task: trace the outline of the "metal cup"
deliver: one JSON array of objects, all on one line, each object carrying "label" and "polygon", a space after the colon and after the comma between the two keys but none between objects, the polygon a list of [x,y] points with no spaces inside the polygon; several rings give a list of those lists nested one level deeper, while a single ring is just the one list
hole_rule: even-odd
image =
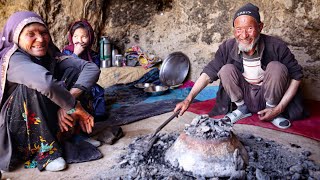
[{"label": "metal cup", "polygon": [[111,66],[111,61],[109,60],[102,60],[100,66],[102,68],[112,67]]},{"label": "metal cup", "polygon": [[118,54],[116,55],[115,56],[115,66],[120,67],[122,66],[123,56],[119,54]]}]

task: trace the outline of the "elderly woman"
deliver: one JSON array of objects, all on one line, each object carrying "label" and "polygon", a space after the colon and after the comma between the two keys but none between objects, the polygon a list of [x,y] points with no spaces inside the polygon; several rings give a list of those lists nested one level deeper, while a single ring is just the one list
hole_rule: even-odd
[{"label": "elderly woman", "polygon": [[82,106],[77,99],[81,97],[81,93],[92,87],[98,79],[100,71],[96,65],[87,61],[79,60],[77,62],[68,57],[62,56],[57,48],[52,42],[49,32],[44,22],[40,16],[32,12],[26,11],[21,11],[13,14],[7,21],[1,33],[0,52],[1,63],[0,96],[1,107],[0,122],[0,169],[7,171],[11,169],[19,159],[25,160],[25,167],[38,167],[39,170],[58,171],[66,168],[66,164],[62,147],[60,141],[63,134],[57,132],[72,132],[78,124],[84,132],[90,133],[94,124],[94,119]]}]

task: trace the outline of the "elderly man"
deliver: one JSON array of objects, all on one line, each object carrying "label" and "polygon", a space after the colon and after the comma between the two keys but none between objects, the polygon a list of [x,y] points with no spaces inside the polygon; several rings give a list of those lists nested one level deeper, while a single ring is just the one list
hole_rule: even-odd
[{"label": "elderly man", "polygon": [[[263,24],[260,20],[259,7],[249,3],[240,8],[235,14],[233,20],[234,34],[234,38],[227,40],[220,45],[214,59],[205,67],[190,93],[185,100],[176,105],[175,112],[181,109],[180,116],[186,111],[192,101],[201,90],[214,81],[220,79],[220,84],[215,106],[209,115],[217,115],[226,114],[226,118],[230,119],[231,123],[235,123],[240,119],[251,116],[251,113],[258,113],[260,121],[269,121],[279,128],[288,128],[291,124],[289,120],[300,119],[306,116],[306,112],[302,104],[302,100],[299,88],[300,83],[303,76],[302,69],[285,43],[280,39],[262,34]],[[232,108],[234,103],[237,108]]]}]

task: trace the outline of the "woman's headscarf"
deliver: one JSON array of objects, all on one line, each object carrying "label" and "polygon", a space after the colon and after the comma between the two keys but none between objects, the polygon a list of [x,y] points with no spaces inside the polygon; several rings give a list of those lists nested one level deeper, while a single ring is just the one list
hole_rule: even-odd
[{"label": "woman's headscarf", "polygon": [[[11,15],[4,26],[2,31],[0,34],[1,41],[0,42],[0,63],[1,67],[0,72],[1,72],[0,85],[0,103],[1,103],[5,87],[6,79],[6,75],[10,58],[15,51],[19,48],[18,45],[19,36],[25,26],[31,23],[38,23],[43,24],[46,28],[46,26],[42,18],[37,14],[33,12],[27,11],[20,11]],[[56,48],[53,44],[51,40],[50,39],[49,48],[55,47],[53,48],[56,52]]]},{"label": "woman's headscarf", "polygon": [[89,42],[88,45],[85,50],[81,53],[80,58],[88,61],[92,61],[92,58],[90,53],[92,45],[93,45],[94,41],[94,32],[92,27],[88,21],[83,19],[75,22],[70,25],[68,29],[68,37],[69,45],[66,46],[62,49],[64,50],[68,50],[72,52],[74,52],[74,45],[72,39],[72,38],[74,31],[78,28],[74,29],[77,26],[81,27],[87,30],[89,38]]}]

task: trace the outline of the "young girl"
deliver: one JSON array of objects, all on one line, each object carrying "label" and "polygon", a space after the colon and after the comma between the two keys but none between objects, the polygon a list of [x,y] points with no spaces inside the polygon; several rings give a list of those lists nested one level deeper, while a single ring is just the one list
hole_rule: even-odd
[{"label": "young girl", "polygon": [[[94,62],[100,68],[100,60],[99,53],[95,52],[91,48],[94,42],[94,33],[92,28],[90,24],[85,20],[81,20],[73,23],[69,26],[69,30],[68,35],[69,45],[65,46],[62,51],[63,54],[68,55],[74,56],[78,59],[83,59],[87,61]],[[104,89],[96,84],[92,87],[90,95],[94,99],[91,99],[92,103],[92,107],[87,107],[92,110],[95,117],[95,119],[103,119],[104,114],[106,109],[105,106],[104,93]]]},{"label": "young girl", "polygon": [[63,49],[62,53],[66,55],[71,55],[85,60],[88,61],[94,62],[99,68],[100,66],[100,60],[99,53],[95,52],[91,48],[94,42],[94,33],[92,28],[90,24],[85,20],[81,20],[75,22],[69,26],[69,30],[68,35],[69,45],[65,46]]}]

